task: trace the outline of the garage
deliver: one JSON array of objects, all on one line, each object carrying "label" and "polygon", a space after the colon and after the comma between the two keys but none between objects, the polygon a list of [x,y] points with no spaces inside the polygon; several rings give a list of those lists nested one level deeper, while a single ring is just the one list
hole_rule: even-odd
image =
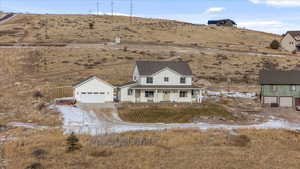
[{"label": "garage", "polygon": [[94,76],[94,77],[89,78],[78,84],[73,87],[74,89],[74,96],[77,102],[82,103],[100,103],[113,102],[114,87],[110,84]]},{"label": "garage", "polygon": [[264,97],[264,104],[266,104],[279,103],[277,101],[277,97]]},{"label": "garage", "polygon": [[291,97],[280,97],[279,102],[280,107],[293,107],[293,98]]}]

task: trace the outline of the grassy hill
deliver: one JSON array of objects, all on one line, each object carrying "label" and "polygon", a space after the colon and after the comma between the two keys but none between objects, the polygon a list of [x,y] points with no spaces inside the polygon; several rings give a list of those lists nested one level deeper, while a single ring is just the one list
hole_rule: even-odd
[{"label": "grassy hill", "polygon": [[245,46],[259,48],[268,46],[272,40],[281,38],[277,35],[229,27],[216,27],[212,26],[198,25],[187,23],[168,20],[152,19],[138,18],[134,18],[132,23],[130,22],[130,18],[125,16],[91,15],[45,15],[23,14],[19,14],[14,19],[4,24],[0,25],[0,30],[1,42],[77,42],[84,43],[112,41],[117,36],[121,36],[125,42],[146,42],[157,43],[180,44],[184,44],[188,45],[193,44],[197,44],[201,46],[216,46],[220,45],[235,46]]}]

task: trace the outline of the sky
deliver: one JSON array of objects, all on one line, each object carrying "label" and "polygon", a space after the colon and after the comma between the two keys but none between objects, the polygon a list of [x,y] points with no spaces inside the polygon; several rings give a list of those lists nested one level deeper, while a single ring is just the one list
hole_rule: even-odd
[{"label": "sky", "polygon": [[[206,24],[209,19],[223,19],[227,18],[232,19],[237,22],[238,27],[273,33],[282,34],[289,30],[300,30],[300,0],[133,0],[133,14],[140,17],[169,19],[194,23],[199,24]],[[93,14],[97,13],[97,0],[0,0],[0,10],[11,12],[34,13],[65,14]],[[124,15],[130,15],[130,0],[103,0],[99,0],[100,13],[111,13],[112,1],[113,1],[113,10],[115,14]]]}]

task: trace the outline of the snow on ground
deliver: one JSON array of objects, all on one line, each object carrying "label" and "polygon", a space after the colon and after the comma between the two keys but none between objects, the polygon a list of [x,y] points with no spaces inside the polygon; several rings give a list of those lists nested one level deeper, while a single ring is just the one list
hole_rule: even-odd
[{"label": "snow on ground", "polygon": [[247,93],[233,92],[229,92],[223,91],[219,92],[213,91],[207,91],[208,96],[222,96],[220,95],[228,97],[241,98],[251,98],[249,99],[254,98],[252,99],[256,98],[256,93]]},{"label": "snow on ground", "polygon": [[56,106],[57,110],[61,112],[64,119],[64,123],[63,128],[65,133],[69,133],[74,132],[80,134],[89,134],[93,135],[109,133],[118,133],[130,131],[160,130],[170,129],[175,128],[199,128],[200,130],[217,129],[224,129],[228,130],[235,129],[244,129],[248,128],[263,129],[281,129],[300,130],[300,124],[296,124],[287,122],[283,120],[272,119],[267,122],[259,124],[251,125],[233,125],[219,124],[197,123],[191,123],[179,124],[175,123],[171,124],[155,123],[150,124],[148,123],[132,123],[120,121],[119,118],[114,117],[115,115],[113,113],[113,119],[108,120],[106,119],[98,119],[93,111],[87,112],[75,107],[67,106]]}]

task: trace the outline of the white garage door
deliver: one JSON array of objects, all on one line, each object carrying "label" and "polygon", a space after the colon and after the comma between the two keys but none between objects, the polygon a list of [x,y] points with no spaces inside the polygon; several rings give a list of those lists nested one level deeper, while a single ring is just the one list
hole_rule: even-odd
[{"label": "white garage door", "polygon": [[264,97],[264,103],[266,104],[277,103],[277,97]]},{"label": "white garage door", "polygon": [[280,97],[280,107],[292,107],[293,105],[293,98],[291,97]]},{"label": "white garage door", "polygon": [[80,95],[80,102],[85,103],[104,103],[105,101],[105,93],[103,92],[104,93],[100,92],[102,93],[98,92],[88,92],[90,93],[85,93]]}]

